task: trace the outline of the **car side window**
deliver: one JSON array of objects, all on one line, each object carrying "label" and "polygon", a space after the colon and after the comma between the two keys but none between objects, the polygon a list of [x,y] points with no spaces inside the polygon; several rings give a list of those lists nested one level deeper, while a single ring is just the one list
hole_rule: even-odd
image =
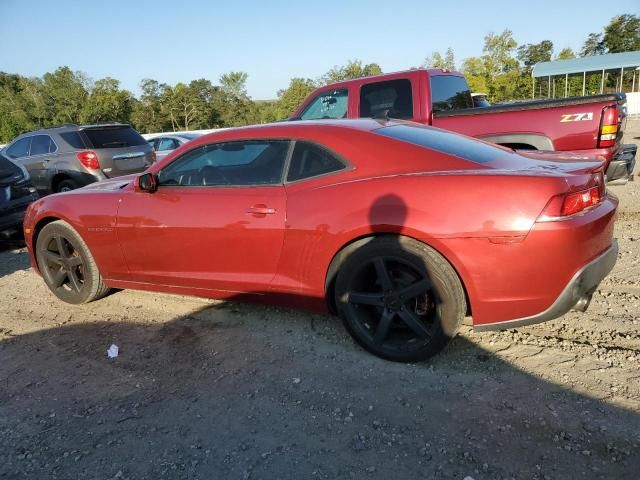
[{"label": "car side window", "polygon": [[68,144],[68,145],[74,149],[83,149],[87,148],[79,132],[75,131],[68,132],[63,132],[58,135]]},{"label": "car side window", "polygon": [[19,140],[12,145],[7,149],[7,155],[15,159],[26,157],[29,153],[29,148],[31,141],[31,137],[27,137]]},{"label": "car side window", "polygon": [[348,105],[348,89],[343,88],[324,91],[319,94],[310,102],[300,116],[300,120],[335,119],[346,118]]},{"label": "car side window", "polygon": [[253,186],[281,184],[285,162],[290,142],[283,140],[253,140],[249,141],[238,141],[200,146],[180,156],[159,172],[159,186],[182,186],[186,187],[201,186]]},{"label": "car side window", "polygon": [[287,181],[289,182],[317,176],[340,170],[345,169],[347,165],[323,147],[308,142],[300,141],[296,141],[291,160],[287,176]]},{"label": "car side window", "polygon": [[170,138],[161,138],[156,149],[158,151],[166,151],[173,150],[177,148],[175,140]]},{"label": "car side window", "polygon": [[35,135],[31,137],[30,156],[45,154],[55,152],[57,148],[55,144],[49,135]]},{"label": "car side window", "polygon": [[411,88],[411,81],[408,79],[399,79],[367,84],[362,86],[360,96],[360,117],[386,117],[402,119],[409,119],[413,117],[413,100]]}]

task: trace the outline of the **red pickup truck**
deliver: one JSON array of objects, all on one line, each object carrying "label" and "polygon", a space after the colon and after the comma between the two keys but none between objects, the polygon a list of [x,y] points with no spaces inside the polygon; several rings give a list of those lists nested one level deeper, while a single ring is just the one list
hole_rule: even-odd
[{"label": "red pickup truck", "polygon": [[636,145],[623,145],[621,141],[626,120],[626,98],[624,94],[608,94],[585,97],[525,101],[474,108],[472,96],[464,76],[459,73],[443,69],[416,69],[408,71],[349,80],[322,87],[311,93],[293,114],[292,119],[304,120],[369,117],[405,119],[457,132],[516,149],[571,152],[571,154],[600,156],[606,160],[606,177],[609,182],[623,183],[632,178],[636,152]]}]

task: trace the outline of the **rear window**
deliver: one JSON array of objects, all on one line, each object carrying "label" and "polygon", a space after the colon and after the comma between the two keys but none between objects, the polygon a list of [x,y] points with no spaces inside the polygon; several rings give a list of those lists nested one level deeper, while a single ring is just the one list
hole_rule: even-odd
[{"label": "rear window", "polygon": [[84,129],[83,131],[90,143],[92,148],[98,149],[107,148],[121,148],[135,146],[148,145],[148,142],[137,132],[132,128],[128,126],[122,127],[114,127],[96,128]]},{"label": "rear window", "polygon": [[466,81],[463,77],[448,75],[436,75],[431,77],[431,86],[432,108],[434,112],[468,108],[472,108],[473,104],[471,94]]},{"label": "rear window", "polygon": [[499,147],[466,137],[441,130],[432,128],[410,125],[398,125],[394,126],[380,128],[373,132],[391,138],[409,143],[478,163],[483,163],[491,161],[504,156],[510,152]]},{"label": "rear window", "polygon": [[361,88],[360,101],[360,117],[379,117],[380,116],[403,119],[409,119],[413,117],[413,102],[410,79],[399,79],[387,81],[367,84]]}]

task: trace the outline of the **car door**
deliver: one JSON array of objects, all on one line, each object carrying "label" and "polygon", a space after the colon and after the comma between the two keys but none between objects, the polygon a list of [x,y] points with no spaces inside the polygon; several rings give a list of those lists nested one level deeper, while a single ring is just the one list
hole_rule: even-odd
[{"label": "car door", "polygon": [[30,176],[33,176],[33,169],[30,164],[28,156],[29,156],[29,150],[31,142],[31,137],[24,137],[14,142],[6,148],[6,155],[15,161],[23,165],[28,171]]},{"label": "car door", "polygon": [[25,165],[30,172],[32,183],[41,192],[48,190],[48,173],[49,163],[51,159],[49,154],[57,152],[57,147],[49,135],[44,134],[40,135],[32,135],[29,153],[29,157],[24,159]]},{"label": "car door", "polygon": [[177,158],[158,173],[158,190],[153,193],[132,190],[123,196],[118,216],[118,235],[132,281],[220,291],[231,295],[237,292],[262,293],[266,292],[276,272],[284,236],[286,200],[282,177],[290,142],[278,140],[218,143],[196,147]]}]

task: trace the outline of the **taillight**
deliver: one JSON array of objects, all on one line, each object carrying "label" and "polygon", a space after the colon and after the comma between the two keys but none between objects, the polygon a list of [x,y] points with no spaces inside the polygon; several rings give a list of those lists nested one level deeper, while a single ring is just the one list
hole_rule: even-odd
[{"label": "taillight", "polygon": [[577,192],[573,192],[556,196],[551,199],[538,219],[539,222],[562,220],[562,219],[579,213],[600,203],[604,198],[605,192],[603,186],[599,184],[597,185]]},{"label": "taillight", "polygon": [[601,199],[599,189],[598,187],[592,187],[592,188],[578,192],[566,195],[562,207],[560,216],[568,216],[573,215],[599,203]]},{"label": "taillight", "polygon": [[618,129],[618,110],[616,106],[604,107],[600,128],[598,142],[598,148],[610,147],[615,145]]},{"label": "taillight", "polygon": [[77,159],[79,160],[81,164],[90,169],[100,169],[100,164],[97,155],[92,151],[81,151],[76,154]]},{"label": "taillight", "polygon": [[152,148],[151,152],[152,162],[153,163],[155,163],[157,159],[157,155],[155,149]]}]

